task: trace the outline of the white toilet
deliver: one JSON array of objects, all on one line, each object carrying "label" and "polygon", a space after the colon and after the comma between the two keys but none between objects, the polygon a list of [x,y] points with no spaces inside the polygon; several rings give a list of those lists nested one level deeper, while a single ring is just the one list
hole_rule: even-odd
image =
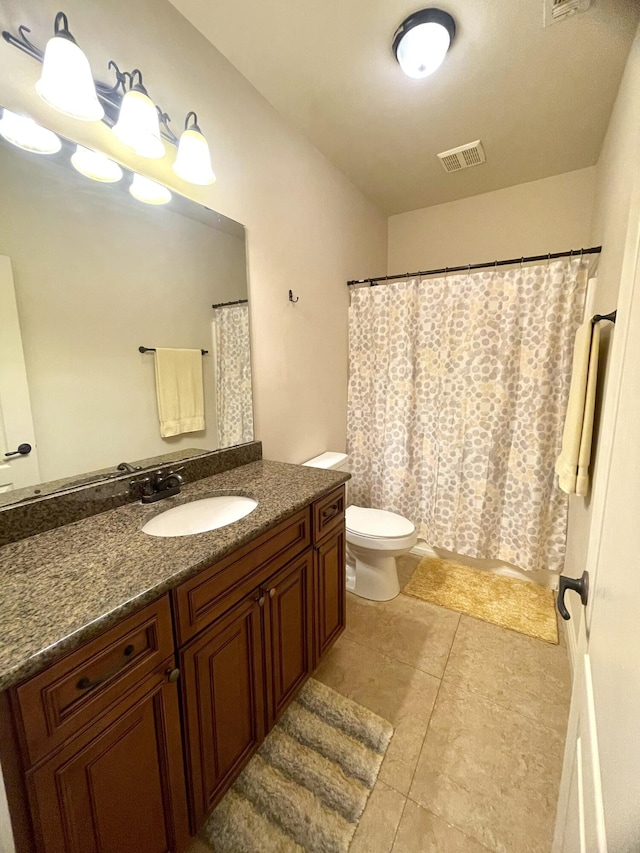
[{"label": "white toilet", "polygon": [[[383,510],[348,505],[346,512],[347,568],[347,588],[361,597],[372,600],[383,601],[395,598],[400,592],[396,563],[396,558],[410,551],[417,543],[417,533],[411,521],[395,513]],[[348,471],[348,457],[346,453],[326,452],[302,464],[309,467]]]}]

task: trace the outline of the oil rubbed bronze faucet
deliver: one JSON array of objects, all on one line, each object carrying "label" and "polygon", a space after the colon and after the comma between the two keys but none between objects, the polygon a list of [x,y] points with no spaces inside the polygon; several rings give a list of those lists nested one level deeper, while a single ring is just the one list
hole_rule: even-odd
[{"label": "oil rubbed bronze faucet", "polygon": [[122,462],[117,466],[117,470],[122,472],[133,473],[142,470],[141,466],[134,466],[126,462]]},{"label": "oil rubbed bronze faucet", "polygon": [[138,480],[131,481],[130,486],[132,490],[136,490],[140,495],[141,503],[150,503],[179,494],[184,480],[179,472],[183,470],[183,467],[175,470],[159,470],[151,473]]}]

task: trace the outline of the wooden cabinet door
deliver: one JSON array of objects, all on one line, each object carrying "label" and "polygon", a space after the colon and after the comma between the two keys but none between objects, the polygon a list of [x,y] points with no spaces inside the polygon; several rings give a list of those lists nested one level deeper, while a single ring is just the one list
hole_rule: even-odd
[{"label": "wooden cabinet door", "polygon": [[186,793],[177,686],[168,682],[164,673],[151,676],[101,721],[107,727],[88,729],[27,775],[39,849],[48,853],[164,853],[184,850],[189,838],[186,803]]},{"label": "wooden cabinet door", "polygon": [[345,628],[346,588],[346,539],[344,525],[338,530],[314,547],[314,594],[315,600],[314,615],[315,667],[321,659]]},{"label": "wooden cabinet door", "polygon": [[313,617],[312,582],[313,556],[309,550],[273,576],[261,591],[265,601],[264,609],[267,686],[267,720],[269,729],[273,725],[292,697],[311,672],[312,662],[312,639]]},{"label": "wooden cabinet door", "polygon": [[193,834],[199,830],[204,819],[261,742],[265,735],[264,685],[261,620],[262,607],[256,593],[245,599],[188,645],[181,653],[182,686],[185,717],[187,758],[191,783],[190,799]]}]

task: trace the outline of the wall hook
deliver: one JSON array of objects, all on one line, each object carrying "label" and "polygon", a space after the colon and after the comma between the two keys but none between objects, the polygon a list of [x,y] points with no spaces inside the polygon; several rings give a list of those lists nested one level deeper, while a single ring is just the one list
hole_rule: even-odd
[{"label": "wall hook", "polygon": [[289,291],[289,301],[293,303],[297,303],[299,301],[299,297],[293,298],[293,294],[291,288]]}]

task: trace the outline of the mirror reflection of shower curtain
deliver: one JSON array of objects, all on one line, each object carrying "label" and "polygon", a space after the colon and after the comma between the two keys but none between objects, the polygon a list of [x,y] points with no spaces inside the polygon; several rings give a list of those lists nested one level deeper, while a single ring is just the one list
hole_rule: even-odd
[{"label": "mirror reflection of shower curtain", "polygon": [[213,333],[215,345],[215,366],[216,400],[218,434],[220,447],[228,447],[253,440],[253,418],[251,380],[249,320],[248,304],[219,307],[214,310]]},{"label": "mirror reflection of shower curtain", "polygon": [[574,334],[582,318],[588,264],[576,258],[519,269],[490,269],[481,272],[359,288],[352,293],[349,326],[349,390],[347,444],[351,465],[350,497],[353,503],[395,511],[414,521],[420,536],[433,546],[475,558],[502,560],[526,570],[562,570],[565,552],[567,499],[554,485],[554,463],[560,447],[570,379]]}]

